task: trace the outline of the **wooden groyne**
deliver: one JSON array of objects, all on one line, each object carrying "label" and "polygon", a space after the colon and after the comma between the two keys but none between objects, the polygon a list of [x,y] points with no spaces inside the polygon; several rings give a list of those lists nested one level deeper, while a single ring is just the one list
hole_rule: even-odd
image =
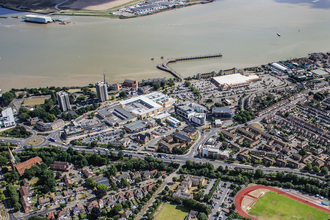
[{"label": "wooden groyne", "polygon": [[170,73],[181,80],[185,79],[181,76],[181,75],[167,65],[170,63],[171,63],[179,61],[189,60],[198,59],[213,58],[218,57],[222,57],[222,54],[220,53],[218,54],[212,54],[206,55],[192,56],[188,57],[172,58],[168,59],[161,64],[157,65],[157,68]]}]

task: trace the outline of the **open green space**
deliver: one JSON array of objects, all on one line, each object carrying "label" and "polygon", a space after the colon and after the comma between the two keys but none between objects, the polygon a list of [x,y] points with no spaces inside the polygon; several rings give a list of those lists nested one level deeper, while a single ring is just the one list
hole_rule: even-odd
[{"label": "open green space", "polygon": [[254,216],[260,220],[289,220],[293,219],[306,220],[314,219],[321,220],[325,220],[329,219],[329,213],[320,210],[287,197],[276,193],[272,191],[270,191],[260,198],[247,214]]},{"label": "open green space", "polygon": [[184,220],[188,213],[189,213],[189,209],[183,207],[167,204],[166,204],[162,211],[160,213],[156,220],[170,220],[168,219],[175,220]]},{"label": "open green space", "polygon": [[32,106],[32,107],[36,105],[40,105],[45,103],[45,100],[48,98],[36,98],[34,99],[29,99],[24,101],[23,106]]}]

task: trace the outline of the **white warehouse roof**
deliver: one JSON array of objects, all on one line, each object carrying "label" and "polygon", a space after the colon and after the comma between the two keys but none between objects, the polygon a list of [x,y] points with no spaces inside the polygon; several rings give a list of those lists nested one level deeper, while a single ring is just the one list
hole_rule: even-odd
[{"label": "white warehouse roof", "polygon": [[284,72],[285,71],[287,71],[287,68],[277,63],[272,63],[271,65],[276,68]]},{"label": "white warehouse roof", "polygon": [[254,79],[258,79],[259,77],[258,75],[250,74],[252,75],[245,76],[239,73],[234,74],[226,75],[225,75],[212,78],[220,84],[224,84],[231,85],[236,84],[249,82],[249,81]]}]

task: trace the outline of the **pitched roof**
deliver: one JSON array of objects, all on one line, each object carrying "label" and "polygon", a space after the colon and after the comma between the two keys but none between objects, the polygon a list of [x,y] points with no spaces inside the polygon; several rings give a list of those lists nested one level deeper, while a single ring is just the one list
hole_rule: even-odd
[{"label": "pitched roof", "polygon": [[[31,166],[38,163],[42,162],[42,159],[39,157],[36,157],[32,158],[17,165],[16,168],[18,171],[26,168],[27,167]],[[19,172],[20,174],[22,173],[20,172]],[[24,171],[23,172],[24,174]]]}]

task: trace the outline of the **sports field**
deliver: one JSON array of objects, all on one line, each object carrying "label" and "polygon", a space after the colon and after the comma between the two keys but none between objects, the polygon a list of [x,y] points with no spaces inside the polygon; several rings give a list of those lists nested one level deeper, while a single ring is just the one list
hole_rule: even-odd
[{"label": "sports field", "polygon": [[165,206],[159,215],[156,220],[184,220],[188,213],[189,213],[189,209],[183,207],[167,204]]},{"label": "sports field", "polygon": [[36,105],[39,105],[44,104],[44,103],[47,98],[37,98],[35,99],[29,99],[24,101],[23,106],[32,106],[32,107]]},{"label": "sports field", "polygon": [[329,213],[320,210],[287,197],[272,191],[270,191],[260,198],[258,200],[248,213],[248,214],[252,216],[256,216],[257,219],[262,220],[292,220],[290,219],[308,220],[314,219],[321,220],[325,220],[329,219]]}]

